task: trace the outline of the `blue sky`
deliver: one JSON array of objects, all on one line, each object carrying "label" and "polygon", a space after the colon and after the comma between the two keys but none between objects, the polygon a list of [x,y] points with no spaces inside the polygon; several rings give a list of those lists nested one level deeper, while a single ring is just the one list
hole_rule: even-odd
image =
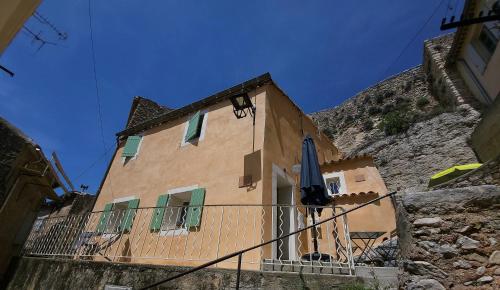
[{"label": "blue sky", "polygon": [[[442,1],[435,16],[393,66],[388,68],[439,4],[440,0],[320,1],[300,1],[296,0],[226,1],[172,1],[92,0],[93,31],[105,140],[107,146],[112,146],[115,141],[115,133],[124,128],[133,96],[141,95],[174,109],[266,72],[270,72],[282,89],[307,113],[335,106],[359,91],[391,75],[421,63],[423,52],[423,40],[442,34],[439,30],[439,24],[446,11],[446,1]],[[103,147],[99,129],[97,103],[91,58],[88,6],[88,0],[44,0],[37,11],[70,36],[64,41],[57,41],[57,36],[45,25],[32,18],[26,24],[31,30],[42,33],[42,37],[57,42],[58,46],[46,45],[37,52],[37,44],[24,32],[19,33],[9,47],[0,57],[0,63],[16,73],[13,79],[0,72],[0,114],[40,144],[47,155],[56,150],[68,174],[77,187],[82,183],[89,184],[91,193],[96,191],[111,155],[103,156]]]}]

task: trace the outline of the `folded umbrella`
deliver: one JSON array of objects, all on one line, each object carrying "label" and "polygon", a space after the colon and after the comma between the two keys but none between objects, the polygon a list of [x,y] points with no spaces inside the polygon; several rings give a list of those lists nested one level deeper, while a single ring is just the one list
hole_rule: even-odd
[{"label": "folded umbrella", "polygon": [[[331,198],[328,194],[323,177],[321,173],[314,142],[310,135],[308,135],[303,139],[302,149],[301,172],[300,184],[301,194],[301,201],[304,205],[315,206],[324,206],[331,202]],[[310,260],[315,260],[328,261],[332,259],[328,254],[322,254],[318,252],[318,246],[316,229],[315,226],[312,230],[313,243],[314,247],[314,253],[306,254],[302,258]],[[322,208],[309,207],[308,212],[311,216],[313,224],[315,224],[315,210],[321,215]]]}]

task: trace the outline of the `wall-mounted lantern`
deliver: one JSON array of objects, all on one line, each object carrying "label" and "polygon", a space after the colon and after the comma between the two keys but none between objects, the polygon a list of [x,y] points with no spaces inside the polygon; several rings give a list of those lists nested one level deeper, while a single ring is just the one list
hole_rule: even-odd
[{"label": "wall-mounted lantern", "polygon": [[238,119],[243,118],[247,116],[247,111],[254,119],[254,123],[255,121],[255,115],[256,109],[254,105],[253,105],[249,96],[247,93],[243,93],[234,96],[230,99],[232,103],[233,107],[233,111],[235,115]]}]

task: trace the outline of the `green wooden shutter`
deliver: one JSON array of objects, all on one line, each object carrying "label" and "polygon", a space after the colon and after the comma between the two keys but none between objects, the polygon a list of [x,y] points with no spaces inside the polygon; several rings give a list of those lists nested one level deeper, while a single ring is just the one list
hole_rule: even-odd
[{"label": "green wooden shutter", "polygon": [[122,219],[120,226],[120,231],[126,232],[130,232],[131,228],[132,228],[133,222],[139,203],[139,199],[133,199],[128,202],[128,208],[125,212],[124,216]]},{"label": "green wooden shutter", "polygon": [[127,139],[124,149],[122,153],[122,157],[132,157],[136,155],[138,148],[140,142],[142,137],[140,136],[129,136]]},{"label": "green wooden shutter", "polygon": [[169,196],[170,195],[166,194],[158,197],[156,207],[153,211],[152,217],[150,225],[150,230],[153,231],[159,231],[161,228],[162,223],[165,211],[165,206],[166,206],[168,202]]},{"label": "green wooden shutter", "polygon": [[193,227],[199,226],[201,221],[201,216],[202,214],[205,195],[205,188],[200,188],[193,190],[191,193],[191,198],[187,215],[186,225],[188,228]]},{"label": "green wooden shutter", "polygon": [[105,229],[106,229],[109,218],[111,214],[111,210],[113,209],[113,203],[109,203],[107,204],[106,204],[102,213],[101,214],[97,227],[97,232],[100,233],[104,233]]},{"label": "green wooden shutter", "polygon": [[187,142],[197,137],[198,137],[198,130],[199,124],[202,119],[201,116],[202,116],[200,111],[198,111],[189,121],[188,129],[185,138],[185,142]]}]

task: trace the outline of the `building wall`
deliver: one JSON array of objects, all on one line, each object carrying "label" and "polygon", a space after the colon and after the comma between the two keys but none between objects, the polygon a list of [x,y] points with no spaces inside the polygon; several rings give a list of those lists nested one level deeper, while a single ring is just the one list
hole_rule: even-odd
[{"label": "building wall", "polygon": [[[277,180],[276,179],[277,170],[287,175],[292,182],[294,200],[294,204],[299,206],[299,210],[305,217],[305,213],[301,207],[299,174],[292,172],[292,166],[301,162],[302,144],[305,135],[309,134],[314,139],[317,151],[318,157],[320,163],[339,159],[339,153],[337,148],[333,144],[314,124],[310,118],[306,115],[286,96],[280,90],[272,86],[269,90],[269,96],[266,100],[266,116],[263,165],[263,194],[262,204],[268,205],[273,204],[277,204],[276,193]],[[267,206],[266,210],[272,214],[265,215],[265,225],[272,225],[273,212],[271,208]],[[276,232],[273,237],[273,227],[266,227],[264,238],[266,241],[276,236]],[[302,253],[306,253],[308,244],[304,241],[308,240],[305,235],[301,235],[299,239],[302,239],[301,243],[296,242],[303,245]],[[271,258],[272,254],[272,244],[263,249],[265,258]],[[276,223],[272,226],[276,227]]]},{"label": "building wall", "polygon": [[[346,182],[346,191],[348,194],[335,198],[335,205],[346,210],[367,202],[373,199],[388,193],[386,186],[371,157],[362,157],[333,163],[322,166],[323,174],[335,172],[342,172]],[[349,229],[352,232],[386,232],[379,241],[388,236],[396,229],[395,214],[394,207],[390,198],[386,198],[360,209],[347,214]],[[356,176],[363,175],[364,181],[356,181]],[[371,191],[375,193],[368,193]]]},{"label": "building wall", "polygon": [[483,115],[483,117],[472,133],[471,138],[471,144],[475,152],[481,161],[484,162],[491,160],[500,155],[500,98],[497,98],[491,106],[486,111]]},{"label": "building wall", "polygon": [[[216,249],[218,243],[204,235],[210,235],[211,226],[218,224],[222,214],[220,206],[206,206],[213,205],[248,204],[259,205],[262,200],[261,160],[264,129],[266,88],[261,88],[249,94],[257,108],[255,129],[253,133],[252,117],[238,119],[234,116],[231,102],[227,101],[208,107],[207,123],[204,140],[195,145],[180,146],[188,116],[145,131],[137,158],[123,165],[121,154],[124,144],[120,145],[95,205],[94,211],[102,211],[105,205],[116,199],[133,196],[140,199],[139,207],[155,207],[159,195],[166,194],[168,190],[195,185],[206,189],[201,227],[187,236],[173,237],[159,237],[157,233],[149,233],[148,229],[152,210],[140,210],[135,218],[143,223],[134,222],[130,235],[125,234],[125,239],[139,233],[148,237],[142,244],[155,246],[159,243],[168,248],[172,243],[186,245],[189,249],[202,240],[203,246],[207,259],[213,259],[219,256],[233,251],[234,246],[250,245],[255,240],[254,236],[245,242],[238,241],[238,237],[260,233],[260,229],[249,226],[232,224],[237,219],[243,221],[243,212],[236,212],[237,208],[224,207],[226,219],[220,231],[222,237],[230,237],[221,243],[221,247]],[[185,262],[189,255],[182,257],[184,261],[146,260],[149,263],[192,265],[200,262]],[[253,176],[253,186],[239,188],[239,178],[245,174]],[[123,242],[119,251],[125,251],[129,255],[137,255],[138,250],[144,252],[142,246],[135,248],[131,239],[131,249],[125,249],[127,242]],[[256,207],[248,207],[243,209],[253,212],[261,209]],[[140,262],[137,258],[130,261]],[[253,255],[247,255],[248,260]]]},{"label": "building wall", "polygon": [[[9,180],[9,186],[6,193],[7,198],[1,206],[0,213],[0,221],[2,221],[0,227],[0,255],[0,281],[7,268],[12,256],[20,255],[21,249],[28,234],[42,200],[42,194],[38,185],[41,181],[37,178],[26,175],[20,175],[14,180]],[[27,145],[18,153],[15,165],[21,164],[25,164],[30,161],[35,162],[37,159],[31,153]]]},{"label": "building wall", "polygon": [[40,0],[9,0],[0,2],[0,56],[6,48],[25,22],[33,13],[40,3]]},{"label": "building wall", "polygon": [[[188,250],[181,258],[172,260],[128,258],[124,256],[140,256],[144,254],[144,246],[137,247],[132,237],[136,235],[142,235],[141,245],[152,245],[154,256],[158,256],[159,250],[169,248],[183,250],[195,247],[203,248],[204,260],[210,260],[255,244],[272,237],[272,208],[264,206],[277,202],[272,198],[273,188],[273,164],[283,170],[292,177],[295,194],[295,203],[299,203],[298,177],[291,174],[292,165],[300,163],[303,136],[301,126],[305,134],[310,133],[316,141],[320,162],[338,160],[338,151],[328,138],[320,133],[309,118],[296,107],[290,99],[272,85],[267,85],[250,94],[257,108],[255,130],[253,134],[252,118],[236,119],[229,101],[209,107],[205,138],[196,146],[191,145],[181,146],[181,141],[188,116],[149,130],[144,134],[138,156],[124,165],[121,156],[123,144],[119,148],[110,168],[93,211],[102,211],[105,205],[117,199],[133,196],[140,199],[139,207],[155,207],[158,196],[172,189],[194,185],[206,188],[205,206],[200,227],[185,236],[161,237],[156,233],[149,233],[148,228],[151,217],[151,209],[139,209],[132,230],[105,252],[118,253],[115,260],[126,262],[140,262],[160,264],[189,265],[200,264],[196,260],[200,253],[192,253]],[[261,257],[269,258],[271,253],[266,249],[261,253],[260,249],[244,255],[243,268],[258,269]],[[252,175],[252,186],[238,188],[239,178],[244,175]],[[243,205],[236,207],[224,206],[224,221],[221,229],[213,228],[221,218],[221,208],[211,205]],[[236,264],[232,261],[218,266],[234,268]],[[207,239],[215,233],[221,236],[220,240]],[[100,212],[92,220],[96,228]],[[264,211],[264,224],[260,217]]]},{"label": "building wall", "polygon": [[[479,35],[482,25],[482,24],[471,25],[470,29],[466,30],[467,35],[465,37],[461,49],[457,58],[457,67],[470,89],[478,99],[487,104],[492,103],[500,93],[500,83],[499,79],[500,71],[500,52],[499,45],[497,45],[496,49],[488,62],[486,64],[483,60],[472,43]],[[475,9],[474,15],[478,15],[479,11],[485,10],[483,4],[475,5]],[[484,93],[488,96],[483,97]],[[484,4],[485,1],[480,1]]]}]

